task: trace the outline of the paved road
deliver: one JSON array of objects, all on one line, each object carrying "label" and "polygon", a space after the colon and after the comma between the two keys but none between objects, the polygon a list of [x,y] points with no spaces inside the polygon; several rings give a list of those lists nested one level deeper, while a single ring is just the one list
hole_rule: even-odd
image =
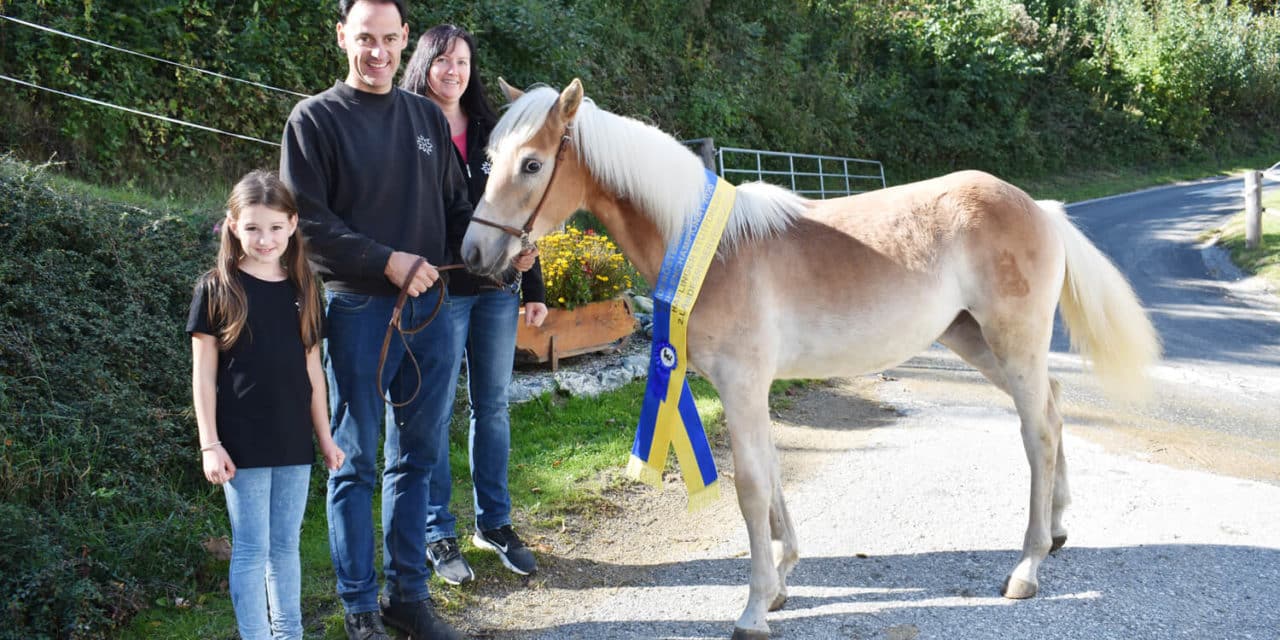
[{"label": "paved road", "polygon": [[[1155,374],[1166,385],[1161,408],[1182,413],[1177,422],[1232,435],[1277,441],[1280,380],[1280,307],[1274,298],[1238,280],[1239,275],[1217,247],[1202,248],[1201,235],[1242,209],[1242,179],[1234,178],[1170,187],[1072,205],[1068,210],[1092,239],[1119,264],[1146,305],[1165,344],[1166,362]],[[1059,330],[1052,345],[1055,351],[1066,352],[1067,340]],[[1271,407],[1271,411],[1259,411],[1259,403]]]},{"label": "paved road", "polygon": [[[1280,307],[1260,308],[1256,299],[1231,284],[1235,276],[1229,264],[1206,259],[1206,250],[1201,249],[1200,235],[1242,209],[1243,180],[1236,178],[1163,188],[1070,205],[1069,212],[1088,236],[1122,268],[1151,313],[1165,344],[1167,359],[1175,363],[1224,363],[1234,367],[1241,365],[1268,367],[1280,366],[1280,333],[1277,329]],[[1066,340],[1060,336],[1054,343],[1054,350],[1066,351]]]},{"label": "paved road", "polygon": [[[908,414],[892,427],[874,429],[863,446],[833,459],[814,479],[787,488],[804,555],[792,577],[788,606],[770,616],[774,637],[797,639],[876,638],[1122,640],[1126,639],[1280,638],[1280,488],[1265,483],[1161,466],[1108,452],[1075,436],[1067,436],[1076,502],[1068,518],[1072,540],[1041,567],[1041,595],[1025,602],[1000,598],[997,585],[1016,560],[1025,520],[1026,465],[1012,412],[971,405],[942,407],[910,400],[897,405]],[[599,639],[726,638],[745,601],[748,569],[745,534],[739,531],[717,547],[656,566],[640,584],[613,589],[603,601],[572,593],[584,606],[564,608],[556,622],[523,637]]]},{"label": "paved road", "polygon": [[[1139,409],[1112,406],[1102,399],[1061,337],[1055,338],[1054,374],[1064,381],[1068,425],[1065,436],[1074,504],[1068,512],[1069,545],[1043,564],[1039,597],[1014,603],[998,596],[998,585],[1016,560],[1026,519],[1027,471],[1012,404],[948,353],[937,348],[889,372],[878,383],[831,387],[776,417],[776,432],[784,463],[798,479],[787,483],[788,501],[799,531],[803,559],[793,575],[788,606],[770,617],[775,638],[993,639],[1014,637],[1067,639],[1280,638],[1280,372],[1280,305],[1238,284],[1199,243],[1199,234],[1240,208],[1240,180],[1219,180],[1082,203],[1068,209],[1081,226],[1128,273],[1165,340],[1168,358],[1156,374],[1161,386],[1155,404]],[[517,638],[725,638],[745,603],[748,562],[742,524],[709,523],[705,514],[687,516],[688,530],[719,529],[722,538],[653,563],[633,584],[554,595],[556,584],[544,586],[555,604],[537,628],[500,636]],[[852,424],[840,415],[866,414],[868,408],[893,410],[871,424]],[[828,440],[848,448],[812,457],[812,443]],[[799,459],[823,462],[796,475]],[[736,509],[717,509],[716,516],[737,518]]]},{"label": "paved road", "polygon": [[[1164,436],[1206,467],[1267,481],[1280,481],[1280,333],[1280,306],[1276,296],[1259,289],[1257,281],[1243,280],[1219,247],[1205,246],[1204,231],[1217,227],[1242,208],[1242,180],[1236,177],[1162,188],[1072,205],[1068,210],[1089,236],[1121,267],[1148,309],[1165,345],[1165,361],[1153,372],[1159,386],[1156,401],[1126,425]],[[1064,355],[1054,360],[1058,374],[1068,380],[1069,397],[1090,405],[1105,406],[1089,380],[1078,376],[1078,359]],[[1065,355],[1067,341],[1059,326],[1052,350]]]}]

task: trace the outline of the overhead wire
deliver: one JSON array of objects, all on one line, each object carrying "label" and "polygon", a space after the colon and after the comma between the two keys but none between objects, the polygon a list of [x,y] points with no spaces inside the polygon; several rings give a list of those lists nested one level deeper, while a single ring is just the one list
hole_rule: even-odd
[{"label": "overhead wire", "polygon": [[[273,146],[279,146],[279,142],[262,139],[184,120],[131,108],[84,96],[43,86],[0,73],[0,79],[28,87],[141,116],[153,118],[167,122]],[[265,89],[306,98],[310,95],[226,75],[216,72],[126,49],[9,16],[0,14],[0,18],[29,27],[113,50],[172,65],[200,73]]]},{"label": "overhead wire", "polygon": [[239,82],[274,91],[290,94],[304,98],[309,97],[309,94],[301,93],[231,76],[154,56],[130,50],[52,28],[1,14],[0,18],[29,27],[121,52],[172,65],[200,73],[232,81]]},{"label": "overhead wire", "polygon": [[166,116],[142,111],[46,87],[0,74],[0,79],[37,89],[80,100],[94,104],[120,110],[134,114],[153,118],[176,124],[183,125],[228,136],[275,146],[279,146],[278,142],[253,137]]}]

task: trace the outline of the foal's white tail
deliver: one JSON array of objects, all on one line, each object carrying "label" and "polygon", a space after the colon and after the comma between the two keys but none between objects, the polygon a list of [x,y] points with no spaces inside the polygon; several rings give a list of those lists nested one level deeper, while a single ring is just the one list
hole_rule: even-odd
[{"label": "foal's white tail", "polygon": [[1142,399],[1149,390],[1147,369],[1160,358],[1162,348],[1155,330],[1128,282],[1114,265],[1069,219],[1062,204],[1055,201],[1038,201],[1039,205],[1053,223],[1065,247],[1066,275],[1060,300],[1060,308],[1069,334],[1072,347],[1088,361],[1104,385],[1104,391],[1113,398]]}]

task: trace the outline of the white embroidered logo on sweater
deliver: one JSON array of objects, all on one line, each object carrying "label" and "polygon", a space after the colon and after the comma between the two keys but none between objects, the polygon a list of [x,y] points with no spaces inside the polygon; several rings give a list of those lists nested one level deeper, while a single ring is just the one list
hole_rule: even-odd
[{"label": "white embroidered logo on sweater", "polygon": [[481,170],[486,176],[490,174],[491,169],[491,165],[490,161],[486,160],[481,166]]},{"label": "white embroidered logo on sweater", "polygon": [[429,156],[432,155],[434,148],[432,141],[428,138],[422,135],[417,135],[417,145],[419,150]]}]

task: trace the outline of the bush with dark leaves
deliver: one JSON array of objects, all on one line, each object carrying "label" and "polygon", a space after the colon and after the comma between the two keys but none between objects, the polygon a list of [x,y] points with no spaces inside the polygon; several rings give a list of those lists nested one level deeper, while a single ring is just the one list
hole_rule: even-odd
[{"label": "bush with dark leaves", "polygon": [[23,638],[101,638],[136,612],[142,602],[199,588],[205,556],[199,543],[223,523],[221,500],[200,477],[197,439],[190,407],[190,347],[183,326],[194,279],[213,259],[209,224],[216,213],[157,211],[59,194],[40,169],[0,157],[0,602],[5,602],[0,632]]}]

